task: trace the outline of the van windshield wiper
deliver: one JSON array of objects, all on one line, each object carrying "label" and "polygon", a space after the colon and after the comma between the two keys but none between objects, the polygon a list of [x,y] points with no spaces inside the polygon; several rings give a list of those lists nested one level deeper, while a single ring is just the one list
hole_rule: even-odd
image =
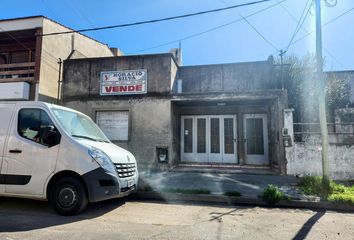
[{"label": "van windshield wiper", "polygon": [[100,140],[86,136],[82,135],[72,135],[70,136],[75,137],[82,138],[92,140],[97,142],[98,141]]}]

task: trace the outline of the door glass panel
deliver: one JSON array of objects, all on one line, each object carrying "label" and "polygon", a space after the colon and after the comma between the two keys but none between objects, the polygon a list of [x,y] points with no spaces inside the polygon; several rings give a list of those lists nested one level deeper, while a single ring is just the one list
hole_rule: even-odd
[{"label": "door glass panel", "polygon": [[46,112],[42,110],[38,109],[22,109],[19,111],[18,124],[18,131],[19,135],[25,138],[47,146],[48,144],[43,141],[49,133],[56,130],[53,123]]},{"label": "door glass panel", "polygon": [[247,154],[252,154],[263,155],[264,153],[263,129],[263,119],[261,118],[249,118],[247,119],[246,120],[246,128],[247,148]]},{"label": "door glass panel", "polygon": [[234,137],[234,129],[233,118],[225,118],[224,121],[224,152],[227,154],[233,154],[234,152],[234,141],[233,143]]},{"label": "door glass panel", "polygon": [[210,121],[210,140],[211,153],[220,153],[220,129],[219,118],[211,118]]},{"label": "door glass panel", "polygon": [[192,153],[193,151],[193,119],[189,118],[188,119],[184,119],[184,152],[187,153]]},{"label": "door glass panel", "polygon": [[197,119],[197,153],[206,153],[206,119],[204,118],[201,118]]}]

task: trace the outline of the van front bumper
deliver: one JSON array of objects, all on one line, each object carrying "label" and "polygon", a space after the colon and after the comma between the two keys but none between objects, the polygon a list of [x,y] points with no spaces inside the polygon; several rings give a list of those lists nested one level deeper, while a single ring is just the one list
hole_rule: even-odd
[{"label": "van front bumper", "polygon": [[117,176],[111,173],[107,172],[101,168],[97,168],[83,175],[82,176],[86,184],[88,192],[89,202],[96,202],[114,198],[118,198],[126,196],[136,190],[137,186],[137,182],[135,178],[133,179],[134,183],[132,186],[124,186],[123,184]]}]

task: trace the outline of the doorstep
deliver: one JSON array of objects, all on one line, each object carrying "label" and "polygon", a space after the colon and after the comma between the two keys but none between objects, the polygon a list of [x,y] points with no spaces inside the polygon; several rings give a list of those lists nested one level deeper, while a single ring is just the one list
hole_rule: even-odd
[{"label": "doorstep", "polygon": [[280,175],[276,171],[267,166],[263,166],[239,165],[231,165],[209,164],[179,164],[176,166],[171,168],[170,171],[173,172],[184,172],[207,173],[214,173],[237,174],[242,174],[263,175]]}]

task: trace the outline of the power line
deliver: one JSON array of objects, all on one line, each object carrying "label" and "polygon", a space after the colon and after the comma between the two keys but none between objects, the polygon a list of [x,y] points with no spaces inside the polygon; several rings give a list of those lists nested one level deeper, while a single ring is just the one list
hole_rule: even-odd
[{"label": "power line", "polygon": [[79,32],[95,31],[99,30],[115,28],[119,28],[133,26],[145,24],[155,23],[157,22],[168,21],[170,20],[183,18],[212,13],[233,9],[241,7],[254,5],[266,2],[273,1],[271,0],[262,0],[258,1],[250,2],[247,3],[235,5],[227,7],[210,10],[193,13],[163,18],[150,20],[124,24],[107,26],[104,27],[92,28],[77,30],[66,31],[62,32],[56,32],[52,33],[42,34],[39,36],[45,36],[56,35],[72,33]]},{"label": "power line", "polygon": [[[328,25],[332,23],[338,19],[342,17],[347,14],[353,10],[354,10],[354,7],[350,9],[334,18],[327,22],[322,25],[323,27]],[[308,36],[315,32],[316,31],[312,31],[307,34],[301,37],[294,41],[291,45],[292,45],[302,40]]]},{"label": "power line", "polygon": [[58,19],[59,19],[55,12],[49,7],[45,0],[42,0],[43,5],[52,13],[52,15]]},{"label": "power line", "polygon": [[[291,38],[287,46],[284,51],[284,53],[286,53],[290,47],[295,37],[299,31],[302,27],[311,8],[311,0],[308,0],[306,3],[299,20],[297,21],[297,25]],[[309,2],[310,3],[309,8],[308,6]],[[306,8],[308,8],[307,11],[306,10]],[[306,11],[306,15],[305,12]]]},{"label": "power line", "polygon": [[[79,6],[76,4],[75,0],[68,0],[70,1],[65,1],[72,5],[72,9],[74,9],[82,18],[84,20],[91,26],[89,27],[95,28],[96,26],[96,24],[93,24],[91,20],[82,12],[84,11],[81,11]],[[99,36],[103,39],[105,39],[105,37],[100,33],[102,32],[98,32]]]},{"label": "power line", "polygon": [[[29,51],[36,56],[38,56],[38,53],[35,52],[24,44],[11,34],[3,29],[3,28],[0,27],[0,30],[6,34],[11,38],[21,45],[21,46]],[[45,59],[43,54],[42,53],[43,59],[42,57],[43,61],[47,62],[48,66],[55,70],[56,71],[58,71],[58,69],[57,69],[51,65],[51,62],[50,62]]]},{"label": "power line", "polygon": [[[340,65],[345,68],[346,68],[331,52],[324,47],[323,46],[324,51],[333,59]],[[282,4],[280,2],[280,5],[287,13],[295,22],[297,22],[296,18],[292,15],[290,11]],[[308,34],[309,34],[309,32],[304,26],[300,27]]]},{"label": "power line", "polygon": [[241,15],[241,16],[246,23],[250,26],[251,26],[254,31],[266,42],[276,50],[279,51],[281,51],[270,41],[261,33],[260,34],[260,30],[259,32],[256,27],[255,27],[245,18]]},{"label": "power line", "polygon": [[[267,43],[276,50],[279,51],[279,49],[269,40],[253,25],[245,18],[240,13],[240,15],[243,19],[257,34]],[[226,6],[228,6],[228,4],[223,0],[219,0],[220,2]]]},{"label": "power line", "polygon": [[[180,41],[186,40],[189,39],[208,33],[219,29],[230,25],[241,21],[243,20],[243,18],[239,18],[237,19],[226,23],[203,31],[186,36],[178,39],[163,43],[150,47],[131,52],[127,53],[128,54],[135,54],[141,52],[147,51],[153,49],[161,47],[175,43],[177,43]],[[248,18],[267,10],[284,2],[288,0],[282,0],[282,1],[275,3],[269,6],[252,13],[248,15],[244,16],[244,18]]]}]

